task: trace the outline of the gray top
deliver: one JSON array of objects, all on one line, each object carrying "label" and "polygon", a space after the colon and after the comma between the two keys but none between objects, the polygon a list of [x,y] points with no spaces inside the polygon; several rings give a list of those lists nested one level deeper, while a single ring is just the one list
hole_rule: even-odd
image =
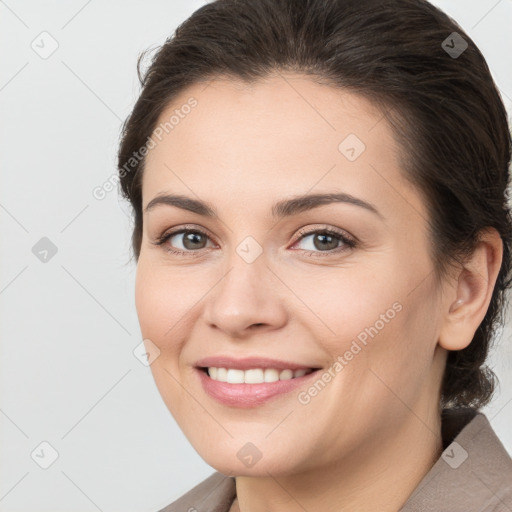
[{"label": "gray top", "polygon": [[[472,409],[443,410],[442,421],[443,453],[421,481],[399,512],[512,512],[512,459],[495,433],[485,415]],[[177,500],[158,512],[228,512],[236,495],[235,478],[215,472]]]}]

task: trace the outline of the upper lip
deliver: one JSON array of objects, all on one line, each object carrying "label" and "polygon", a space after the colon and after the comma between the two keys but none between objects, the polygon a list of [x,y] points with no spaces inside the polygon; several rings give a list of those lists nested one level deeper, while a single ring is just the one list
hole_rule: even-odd
[{"label": "upper lip", "polygon": [[305,365],[294,362],[274,359],[263,357],[255,357],[235,358],[227,356],[214,356],[212,357],[207,357],[196,361],[195,366],[204,368],[209,367],[225,368],[240,369],[244,370],[258,368],[271,368],[280,370],[289,369],[294,370],[316,368],[310,365]]}]

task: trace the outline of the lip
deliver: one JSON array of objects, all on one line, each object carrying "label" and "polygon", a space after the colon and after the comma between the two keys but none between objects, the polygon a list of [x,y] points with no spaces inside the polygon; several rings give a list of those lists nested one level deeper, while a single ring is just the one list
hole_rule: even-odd
[{"label": "lip", "polygon": [[[273,399],[284,394],[290,393],[299,387],[305,385],[312,379],[317,377],[319,368],[301,377],[267,383],[252,384],[244,383],[235,384],[217,381],[209,377],[207,373],[200,367],[196,367],[195,371],[206,394],[220,403],[227,406],[245,409],[260,406]],[[275,360],[249,358],[242,360],[234,360],[230,358],[230,362],[225,366],[220,362],[227,360],[223,358],[211,358],[199,361],[201,367],[206,361],[207,366],[224,367],[240,369],[261,368],[292,369],[308,369],[312,367],[287,363],[289,366],[282,366],[282,360],[278,366]],[[266,366],[261,366],[264,360]]]},{"label": "lip", "polygon": [[215,356],[213,357],[209,357],[196,361],[194,366],[203,368],[207,367],[228,368],[246,370],[256,368],[272,368],[280,370],[289,369],[293,370],[319,368],[315,366],[301,364],[290,361],[279,360],[263,357],[257,357],[235,358],[228,356]]}]

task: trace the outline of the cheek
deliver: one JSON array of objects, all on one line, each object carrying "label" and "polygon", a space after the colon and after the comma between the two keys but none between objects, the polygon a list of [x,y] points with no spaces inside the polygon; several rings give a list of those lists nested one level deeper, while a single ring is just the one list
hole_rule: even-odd
[{"label": "cheek", "polygon": [[158,268],[142,256],[138,260],[135,284],[135,302],[142,338],[150,340],[160,351],[159,355],[152,363],[150,367],[155,383],[168,409],[175,418],[180,418],[184,415],[182,410],[183,404],[187,404],[187,397],[182,384],[184,377],[180,368],[179,362],[186,330],[190,327],[189,316],[191,312],[191,307],[198,299],[191,289],[191,284],[180,277],[180,273],[175,270]]},{"label": "cheek", "polygon": [[[418,287],[419,275],[428,275],[428,261],[400,261],[396,253],[393,258],[372,267],[366,266],[363,272],[345,272],[333,280],[333,274],[315,279],[315,287],[311,288],[312,283],[309,279],[300,281],[306,285],[296,293],[309,298],[308,305],[321,320],[315,333],[332,359],[342,357],[353,378],[366,373],[364,369],[369,368],[381,375],[396,389],[402,389],[404,383],[417,382],[429,371],[439,327],[439,312],[431,279],[425,279]],[[304,295],[309,288],[309,295]]]},{"label": "cheek", "polygon": [[367,358],[367,364],[370,369],[376,385],[390,401],[395,403],[398,412],[403,408],[403,404],[413,404],[432,385],[434,353],[436,345],[439,322],[439,314],[434,297],[427,289],[418,289],[408,296],[406,292],[394,294],[399,297],[400,310],[386,323],[374,322],[372,331],[378,330],[375,336],[369,336],[366,348]]},{"label": "cheek", "polygon": [[[310,311],[303,314],[302,319],[307,320],[310,327],[319,324],[315,335],[322,335],[323,339],[329,340],[329,352],[338,354],[340,350],[346,350],[352,339],[358,338],[363,342],[368,336],[368,329],[377,324],[379,331],[398,315],[395,305],[400,297],[389,284],[387,277],[394,272],[394,268],[387,268],[385,272],[367,268],[360,270],[355,267],[337,270],[329,268],[322,272],[318,272],[313,275],[294,280],[294,291],[303,301]],[[385,323],[380,319],[384,315]]]},{"label": "cheek", "polygon": [[179,272],[172,270],[158,270],[148,262],[143,259],[139,259],[136,276],[135,287],[135,303],[142,336],[149,339],[158,346],[162,353],[175,352],[177,347],[173,340],[179,339],[179,334],[183,329],[182,321],[186,319],[193,305],[197,300],[197,293],[194,293],[192,283],[179,278]]}]

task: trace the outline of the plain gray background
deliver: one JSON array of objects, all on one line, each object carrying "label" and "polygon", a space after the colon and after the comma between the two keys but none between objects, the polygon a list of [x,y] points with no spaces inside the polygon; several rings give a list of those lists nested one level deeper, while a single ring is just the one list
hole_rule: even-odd
[{"label": "plain gray background", "polygon": [[[0,353],[1,419],[0,512],[157,511],[213,472],[187,442],[160,398],[149,369],[132,352],[142,342],[134,305],[134,264],[129,262],[131,227],[128,208],[118,197],[117,187],[102,200],[94,199],[92,191],[116,173],[116,152],[121,122],[127,116],[137,96],[136,59],[142,50],[162,44],[178,25],[205,2],[198,0],[128,2],[118,0],[28,1],[0,0],[1,73],[0,78],[0,161],[2,176],[0,199],[2,262],[0,277],[1,337]],[[512,0],[434,1],[463,26],[486,57],[510,113],[512,109],[512,35]],[[508,451],[512,453],[512,332],[510,319],[491,362],[502,384],[492,405],[484,410]],[[59,456],[46,470],[40,467],[52,461],[53,449]]]}]

